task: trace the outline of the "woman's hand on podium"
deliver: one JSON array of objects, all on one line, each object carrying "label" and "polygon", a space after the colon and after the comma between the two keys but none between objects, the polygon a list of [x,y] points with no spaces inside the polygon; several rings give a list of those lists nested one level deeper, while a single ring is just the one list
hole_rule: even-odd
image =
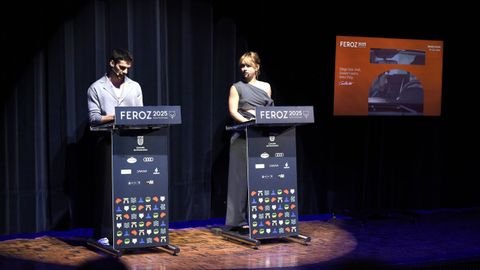
[{"label": "woman's hand on podium", "polygon": [[105,123],[111,122],[115,120],[115,115],[113,114],[109,115],[102,116],[102,124]]}]

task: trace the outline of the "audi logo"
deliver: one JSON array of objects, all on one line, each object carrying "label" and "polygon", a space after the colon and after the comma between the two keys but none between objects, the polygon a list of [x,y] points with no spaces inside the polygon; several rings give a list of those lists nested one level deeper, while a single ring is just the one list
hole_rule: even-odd
[{"label": "audi logo", "polygon": [[143,160],[145,162],[153,162],[154,161],[154,157],[144,157]]}]

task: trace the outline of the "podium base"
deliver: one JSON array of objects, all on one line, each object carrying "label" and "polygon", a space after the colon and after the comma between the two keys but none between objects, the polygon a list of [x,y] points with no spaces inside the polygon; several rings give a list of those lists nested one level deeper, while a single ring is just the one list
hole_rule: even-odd
[{"label": "podium base", "polygon": [[168,245],[156,247],[156,248],[166,252],[174,256],[175,256],[180,252],[180,248],[176,246],[168,244]]},{"label": "podium base", "polygon": [[237,232],[224,230],[222,228],[216,227],[209,228],[214,234],[223,236],[225,239],[233,241],[238,242],[252,246],[254,249],[258,249],[261,243],[259,240],[250,238],[248,235],[243,235]]},{"label": "podium base", "polygon": [[[244,235],[234,231],[225,230],[221,228],[217,227],[211,227],[210,229],[214,234],[223,236],[225,239],[230,240],[237,242],[238,242],[252,246],[254,249],[258,249],[261,243],[260,240],[255,239],[251,238],[247,235]],[[305,235],[299,234],[298,235],[286,237],[285,239],[288,239],[294,242],[296,242],[304,245],[308,245],[311,241],[311,237]]]},{"label": "podium base", "polygon": [[300,243],[304,245],[308,245],[309,242],[311,242],[311,237],[300,234],[299,234],[295,236],[291,236],[287,238],[291,240],[293,240],[292,241]]},{"label": "podium base", "polygon": [[[127,250],[118,250],[113,248],[113,246],[109,245],[103,245],[99,243],[94,239],[90,239],[87,241],[87,245],[92,247],[100,251],[116,257],[120,257],[124,254],[125,254]],[[168,253],[174,256],[175,256],[180,252],[180,248],[174,245],[172,245],[168,244],[168,245],[153,247],[148,247],[144,249],[151,249],[160,250]]]},{"label": "podium base", "polygon": [[112,247],[114,246],[108,245],[103,245],[99,243],[94,239],[88,239],[87,241],[87,245],[94,248],[99,250],[102,252],[109,254],[113,256],[118,257],[122,256],[122,250],[117,250]]}]

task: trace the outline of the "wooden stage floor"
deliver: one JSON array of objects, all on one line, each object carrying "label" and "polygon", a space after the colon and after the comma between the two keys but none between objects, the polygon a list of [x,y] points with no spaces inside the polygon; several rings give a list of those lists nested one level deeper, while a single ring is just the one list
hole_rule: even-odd
[{"label": "wooden stage floor", "polygon": [[[426,215],[392,217],[362,221],[352,220],[302,221],[299,226],[301,233],[311,237],[311,242],[307,245],[284,239],[263,241],[258,249],[254,249],[250,246],[229,241],[205,228],[171,229],[170,234],[170,243],[179,247],[181,251],[176,257],[162,251],[144,250],[126,254],[119,259],[130,269],[256,269],[271,268],[300,269],[331,269],[340,263],[365,258],[383,263],[403,269],[479,269],[480,265],[480,210],[471,210],[464,212],[453,211]],[[44,236],[33,239],[13,239],[0,242],[0,269],[74,269],[86,262],[107,256],[97,251],[89,248],[81,238],[57,238]],[[455,268],[442,268],[450,265]]]}]

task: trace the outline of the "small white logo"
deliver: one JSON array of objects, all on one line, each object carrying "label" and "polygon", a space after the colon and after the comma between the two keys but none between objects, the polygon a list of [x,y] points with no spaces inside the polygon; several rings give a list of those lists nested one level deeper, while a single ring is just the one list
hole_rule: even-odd
[{"label": "small white logo", "polygon": [[255,164],[255,169],[264,169],[265,168],[265,164]]},{"label": "small white logo", "polygon": [[154,161],[154,157],[144,157],[143,160],[145,162],[153,162]]},{"label": "small white logo", "polygon": [[144,136],[137,136],[137,144],[140,146],[142,146],[144,142]]},{"label": "small white logo", "polygon": [[261,154],[260,157],[264,159],[268,158],[269,156],[269,154],[265,152]]},{"label": "small white logo", "polygon": [[131,157],[127,159],[127,162],[131,164],[138,162],[136,161],[138,160],[134,157]]},{"label": "small white logo", "polygon": [[121,169],[121,174],[123,175],[128,174],[132,174],[132,170],[130,169]]}]

